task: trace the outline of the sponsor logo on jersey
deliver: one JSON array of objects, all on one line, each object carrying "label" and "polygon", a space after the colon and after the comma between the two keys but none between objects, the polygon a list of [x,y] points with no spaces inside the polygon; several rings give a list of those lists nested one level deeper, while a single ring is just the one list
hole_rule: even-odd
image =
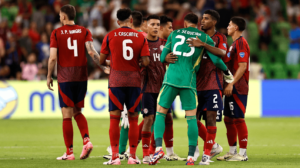
[{"label": "sponsor logo on jersey", "polygon": [[153,50],[157,50],[159,48],[153,48]]},{"label": "sponsor logo on jersey", "polygon": [[242,59],[245,55],[245,53],[244,52],[240,52],[239,54]]},{"label": "sponsor logo on jersey", "polygon": [[75,30],[69,30],[70,35],[71,34],[74,34],[81,33],[81,29],[77,29]]},{"label": "sponsor logo on jersey", "polygon": [[148,113],[148,109],[146,108],[143,110],[144,114],[147,114]]},{"label": "sponsor logo on jersey", "polygon": [[223,45],[226,49],[227,47],[226,43],[223,43]]},{"label": "sponsor logo on jersey", "polygon": [[227,55],[228,58],[230,58],[230,52],[228,52]]},{"label": "sponsor logo on jersey", "polygon": [[230,52],[232,49],[232,45],[229,50]]}]

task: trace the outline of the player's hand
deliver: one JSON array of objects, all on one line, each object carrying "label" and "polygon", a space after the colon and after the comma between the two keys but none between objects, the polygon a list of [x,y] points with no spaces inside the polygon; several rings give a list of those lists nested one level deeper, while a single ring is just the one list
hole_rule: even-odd
[{"label": "player's hand", "polygon": [[110,67],[109,66],[105,66],[104,68],[104,72],[107,74],[110,74]]},{"label": "player's hand", "polygon": [[51,77],[47,77],[47,85],[49,90],[54,91],[52,88],[53,86],[53,79]]},{"label": "player's hand", "polygon": [[197,35],[196,38],[188,38],[186,41],[186,42],[189,46],[190,47],[201,47],[205,45],[205,43],[201,41],[198,37]]},{"label": "player's hand", "polygon": [[230,82],[226,87],[224,91],[224,95],[227,96],[231,96],[232,94],[233,86]]},{"label": "player's hand", "polygon": [[177,56],[173,54],[173,52],[169,53],[168,53],[165,59],[166,62],[169,63],[173,63],[174,64],[178,59],[178,57]]}]

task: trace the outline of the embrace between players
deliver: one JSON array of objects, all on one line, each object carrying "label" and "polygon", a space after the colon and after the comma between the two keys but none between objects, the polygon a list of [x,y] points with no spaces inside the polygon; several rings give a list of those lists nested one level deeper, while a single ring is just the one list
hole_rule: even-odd
[{"label": "embrace between players", "polygon": [[[47,86],[51,91],[53,86],[52,73],[57,61],[57,76],[60,104],[63,116],[63,133],[67,152],[57,160],[74,160],[73,147],[73,137],[72,116],[76,121],[83,139],[83,149],[79,159],[86,159],[94,148],[90,141],[87,122],[80,109],[84,106],[84,99],[87,88],[87,60],[85,54],[85,48],[97,65],[101,67],[106,73],[110,73],[109,82],[109,97],[110,127],[109,132],[112,156],[109,161],[103,163],[110,165],[121,165],[119,154],[124,154],[127,142],[129,138],[129,147],[128,164],[142,164],[136,155],[136,149],[140,140],[142,140],[144,164],[155,165],[165,155],[162,149],[162,139],[164,138],[167,149],[166,160],[176,160],[181,159],[173,152],[173,123],[170,108],[176,96],[180,96],[182,107],[186,112],[188,127],[189,150],[186,165],[193,165],[199,155],[197,148],[198,134],[204,141],[204,150],[200,165],[210,165],[210,159],[223,151],[222,147],[214,141],[216,134],[216,120],[221,121],[223,107],[222,94],[225,95],[224,119],[227,130],[227,134],[230,150],[226,155],[217,158],[218,160],[237,161],[248,161],[246,152],[248,137],[248,133],[244,118],[247,101],[249,72],[250,49],[245,39],[241,36],[246,25],[245,20],[239,17],[232,17],[228,27],[228,35],[233,37],[234,42],[228,50],[226,37],[222,34],[215,31],[215,26],[220,18],[219,14],[213,10],[206,11],[201,22],[202,31],[197,29],[198,17],[191,13],[185,16],[183,29],[172,31],[172,20],[166,17],[159,17],[155,15],[149,15],[146,22],[148,34],[141,32],[142,16],[139,12],[132,12],[128,9],[120,9],[117,13],[119,28],[108,33],[104,38],[100,55],[95,50],[92,43],[93,39],[89,30],[81,26],[75,25],[74,20],[76,14],[74,6],[66,5],[61,8],[60,17],[63,26],[53,31],[51,37],[49,65],[47,81]],[[128,114],[129,129],[121,128],[121,138],[119,126],[121,113],[126,105]],[[143,112],[144,121],[138,125],[139,110]],[[240,153],[236,151],[237,135],[239,137]],[[201,116],[206,122],[206,127],[200,122]],[[154,133],[150,147],[150,140]],[[106,60],[110,55],[110,61]]]}]

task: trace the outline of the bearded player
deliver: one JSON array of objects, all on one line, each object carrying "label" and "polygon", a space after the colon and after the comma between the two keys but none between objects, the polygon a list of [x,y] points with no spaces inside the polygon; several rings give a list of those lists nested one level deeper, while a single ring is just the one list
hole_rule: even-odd
[{"label": "bearded player", "polygon": [[87,121],[81,111],[84,106],[84,99],[86,94],[87,88],[88,71],[87,70],[87,61],[85,53],[85,45],[89,54],[98,66],[104,69],[99,63],[100,57],[98,53],[96,52],[92,43],[92,35],[89,30],[81,26],[75,25],[74,21],[76,14],[75,7],[70,5],[64,5],[60,11],[60,20],[63,26],[53,31],[51,35],[50,46],[50,56],[48,66],[47,86],[52,92],[53,81],[51,77],[56,63],[57,61],[57,76],[59,95],[60,106],[62,110],[63,120],[63,134],[66,147],[66,153],[62,156],[57,158],[57,160],[74,160],[75,158],[73,152],[73,135],[72,116],[75,119],[83,139],[83,149],[79,159],[86,159],[90,154],[93,148],[93,146],[89,138],[89,133]]},{"label": "bearded player", "polygon": [[129,129],[128,133],[130,150],[130,156],[128,160],[128,164],[140,164],[140,161],[136,157],[136,150],[138,143],[138,117],[140,109],[139,103],[142,97],[140,85],[141,83],[140,66],[148,66],[149,62],[149,49],[147,40],[138,32],[130,28],[132,24],[131,9],[119,9],[117,12],[118,23],[121,27],[112,31],[106,35],[103,41],[100,57],[100,64],[104,63],[107,57],[111,54],[110,66],[111,70],[109,80],[109,100],[110,122],[110,127],[109,131],[111,148],[112,148],[112,157],[108,162],[104,162],[103,164],[112,165],[120,165],[121,163],[119,157],[119,145],[120,133],[119,126],[121,111],[123,111],[123,105],[126,105],[128,112]]},{"label": "bearded player", "polygon": [[[224,91],[225,97],[224,119],[225,125],[227,129],[227,137],[230,148],[229,152],[225,155],[217,158],[218,160],[235,161],[247,161],[248,157],[246,151],[247,150],[248,132],[246,124],[244,119],[246,110],[247,100],[249,87],[248,82],[249,84],[250,49],[248,44],[242,34],[246,27],[246,23],[244,19],[240,17],[233,17],[230,22],[227,28],[229,37],[230,35],[234,41],[230,47],[226,58],[227,64],[229,68],[233,73],[234,77],[234,81],[226,86]],[[239,139],[239,145],[240,149],[239,153],[237,153],[237,135]]]}]

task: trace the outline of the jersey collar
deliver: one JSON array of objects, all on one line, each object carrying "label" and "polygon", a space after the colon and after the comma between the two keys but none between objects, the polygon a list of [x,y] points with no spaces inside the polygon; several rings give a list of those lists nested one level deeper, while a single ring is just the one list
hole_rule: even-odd
[{"label": "jersey collar", "polygon": [[127,28],[132,29],[130,27],[124,26],[120,28]]},{"label": "jersey collar", "polygon": [[159,38],[158,36],[157,40],[154,41],[147,39],[148,42],[156,42],[160,39]]}]

